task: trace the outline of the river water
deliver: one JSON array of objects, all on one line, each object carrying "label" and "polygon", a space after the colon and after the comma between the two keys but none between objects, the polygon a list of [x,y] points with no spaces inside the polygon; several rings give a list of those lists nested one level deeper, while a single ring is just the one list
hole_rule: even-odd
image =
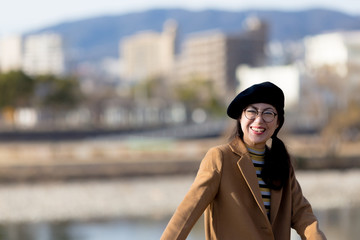
[{"label": "river water", "polygon": [[[195,176],[182,176],[166,177],[144,177],[129,179],[76,182],[42,183],[0,185],[0,240],[120,240],[154,240],[159,239],[172,213],[181,200]],[[358,189],[359,185],[360,171],[336,172],[304,172],[298,174],[298,178],[305,194],[314,207],[316,216],[319,218],[320,226],[330,240],[356,240],[360,234],[360,210]],[[202,218],[193,229],[188,239],[193,240],[204,240]],[[291,240],[299,239],[294,231]]]},{"label": "river water", "polygon": [[[13,224],[2,225],[0,228],[0,239],[3,240],[154,240],[159,239],[164,228],[167,222],[165,219],[143,219],[115,219],[109,220],[80,222],[78,221],[58,222],[54,223],[48,222]],[[323,212],[317,212],[321,226],[326,235],[329,240],[357,240],[360,233],[359,227],[360,225],[360,209],[333,209]],[[203,225],[201,220],[194,228],[188,238],[190,240],[204,240]],[[292,240],[296,240],[300,239],[295,232],[292,232]]]}]

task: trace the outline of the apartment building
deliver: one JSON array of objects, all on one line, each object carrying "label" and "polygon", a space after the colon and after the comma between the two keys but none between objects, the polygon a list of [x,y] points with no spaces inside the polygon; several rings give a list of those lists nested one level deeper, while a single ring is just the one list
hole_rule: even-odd
[{"label": "apartment building", "polygon": [[23,65],[22,67],[24,72],[30,75],[39,75],[46,74],[61,75],[65,73],[65,60],[63,42],[62,38],[60,35],[52,33],[43,33],[45,34],[33,35],[27,36],[24,41],[23,60]]},{"label": "apartment building", "polygon": [[134,83],[145,79],[149,77],[158,76],[164,76],[168,74],[173,67],[175,56],[175,44],[177,32],[177,24],[174,20],[169,20],[164,23],[163,32],[159,33],[154,31],[143,31],[131,36],[125,37],[120,43],[120,51],[121,61],[123,65],[122,68],[122,79]]},{"label": "apartment building", "polygon": [[232,97],[231,93],[235,93],[237,83],[236,78],[236,67],[244,63],[250,66],[262,66],[265,62],[265,45],[267,41],[267,24],[257,19],[252,18],[245,21],[246,27],[245,31],[233,34],[229,34],[215,30],[191,34],[186,38],[174,72],[176,81],[187,81],[197,78],[211,81],[220,97],[226,101]]}]

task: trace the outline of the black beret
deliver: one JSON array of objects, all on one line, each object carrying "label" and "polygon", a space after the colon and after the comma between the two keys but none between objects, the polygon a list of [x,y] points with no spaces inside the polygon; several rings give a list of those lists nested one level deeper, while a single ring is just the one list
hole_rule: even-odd
[{"label": "black beret", "polygon": [[255,103],[266,103],[274,106],[277,111],[279,116],[283,116],[284,112],[284,93],[279,87],[274,84],[270,82],[264,82],[262,83],[253,85],[239,93],[233,100],[228,107],[227,112],[228,116],[234,119],[238,119],[242,113],[243,109],[250,104]]}]

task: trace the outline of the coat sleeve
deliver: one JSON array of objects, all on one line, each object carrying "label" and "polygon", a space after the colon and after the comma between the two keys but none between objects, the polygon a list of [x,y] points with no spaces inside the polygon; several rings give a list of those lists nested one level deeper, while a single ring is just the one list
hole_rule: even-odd
[{"label": "coat sleeve", "polygon": [[294,228],[301,237],[302,239],[311,240],[326,240],[326,238],[322,231],[319,228],[318,221],[312,210],[311,206],[307,199],[303,195],[302,190],[295,176],[294,170],[295,169],[291,168],[290,173],[290,180],[292,195],[292,228]]},{"label": "coat sleeve", "polygon": [[220,149],[216,148],[212,148],[207,153],[201,163],[195,179],[192,185],[170,220],[160,240],[177,240],[186,239],[192,228],[203,213],[204,211],[217,194],[221,175],[222,161],[222,154]]}]

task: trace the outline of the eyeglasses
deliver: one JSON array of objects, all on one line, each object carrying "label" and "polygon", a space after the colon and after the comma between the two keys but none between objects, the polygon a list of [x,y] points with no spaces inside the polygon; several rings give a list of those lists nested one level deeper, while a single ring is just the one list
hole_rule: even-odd
[{"label": "eyeglasses", "polygon": [[276,113],[270,110],[266,110],[262,112],[260,112],[257,110],[253,108],[248,108],[244,110],[244,114],[247,119],[251,120],[255,120],[257,116],[259,116],[260,115],[265,122],[268,123],[272,122],[275,118],[277,115]]}]

